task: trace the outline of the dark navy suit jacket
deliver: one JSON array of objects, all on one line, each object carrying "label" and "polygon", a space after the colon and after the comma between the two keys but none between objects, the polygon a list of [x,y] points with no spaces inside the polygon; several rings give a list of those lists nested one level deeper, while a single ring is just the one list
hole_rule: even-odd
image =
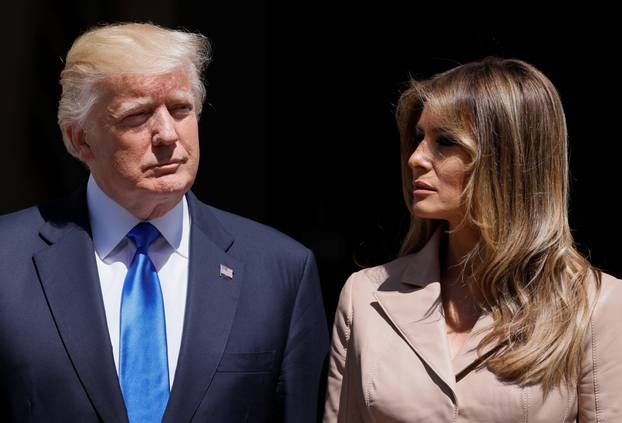
[{"label": "dark navy suit jacket", "polygon": [[[322,369],[328,346],[328,333],[314,257],[308,249],[273,229],[205,205],[188,193],[191,225],[188,291],[182,341],[174,382],[163,421],[172,423],[193,422],[316,422]],[[0,422],[127,422],[127,416],[114,364],[89,225],[84,188],[69,199],[47,207],[37,207],[0,217]],[[234,270],[233,279],[220,275],[221,263]]]}]

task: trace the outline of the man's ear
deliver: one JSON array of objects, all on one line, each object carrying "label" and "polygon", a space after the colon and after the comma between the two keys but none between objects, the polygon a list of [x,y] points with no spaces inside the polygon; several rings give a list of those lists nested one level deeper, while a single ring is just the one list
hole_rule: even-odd
[{"label": "man's ear", "polygon": [[65,134],[72,148],[74,155],[79,159],[86,164],[93,159],[92,151],[87,139],[87,134],[85,128],[69,126],[65,129]]}]

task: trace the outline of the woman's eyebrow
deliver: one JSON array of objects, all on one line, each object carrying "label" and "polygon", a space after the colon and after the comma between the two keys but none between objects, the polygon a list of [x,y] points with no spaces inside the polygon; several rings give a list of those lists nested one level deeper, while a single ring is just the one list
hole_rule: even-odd
[{"label": "woman's eyebrow", "polygon": [[440,126],[435,126],[429,127],[428,126],[427,131],[422,127],[420,125],[416,125],[415,130],[415,131],[420,132],[425,134],[427,132],[436,135],[447,135],[451,133],[451,132],[448,128]]}]

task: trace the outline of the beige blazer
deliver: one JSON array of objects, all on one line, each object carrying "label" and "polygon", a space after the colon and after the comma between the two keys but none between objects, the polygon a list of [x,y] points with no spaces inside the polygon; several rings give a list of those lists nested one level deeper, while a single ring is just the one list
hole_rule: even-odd
[{"label": "beige blazer", "polygon": [[377,422],[505,422],[592,422],[607,423],[622,422],[622,281],[603,273],[602,290],[592,316],[585,345],[580,376],[575,389],[557,389],[544,398],[538,385],[523,387],[501,382],[486,367],[473,369],[479,357],[476,347],[486,332],[478,331],[491,323],[490,315],[481,317],[474,327],[473,333],[453,360],[450,356],[440,301],[438,250],[442,233],[439,229],[420,252],[380,266],[363,270],[352,275],[345,284],[341,294],[333,331],[324,422]]}]

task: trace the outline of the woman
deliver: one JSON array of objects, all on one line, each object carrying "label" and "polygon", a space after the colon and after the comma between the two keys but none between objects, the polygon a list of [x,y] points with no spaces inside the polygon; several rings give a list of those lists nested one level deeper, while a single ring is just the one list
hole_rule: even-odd
[{"label": "woman", "polygon": [[617,325],[622,313],[622,282],[593,268],[575,249],[568,223],[568,169],[566,125],[560,98],[550,81],[534,67],[522,61],[489,58],[484,61],[463,65],[422,82],[414,81],[398,102],[398,120],[402,141],[404,194],[413,218],[398,260],[352,274],[342,290],[334,327],[330,362],[325,422],[622,422],[622,329]]}]

